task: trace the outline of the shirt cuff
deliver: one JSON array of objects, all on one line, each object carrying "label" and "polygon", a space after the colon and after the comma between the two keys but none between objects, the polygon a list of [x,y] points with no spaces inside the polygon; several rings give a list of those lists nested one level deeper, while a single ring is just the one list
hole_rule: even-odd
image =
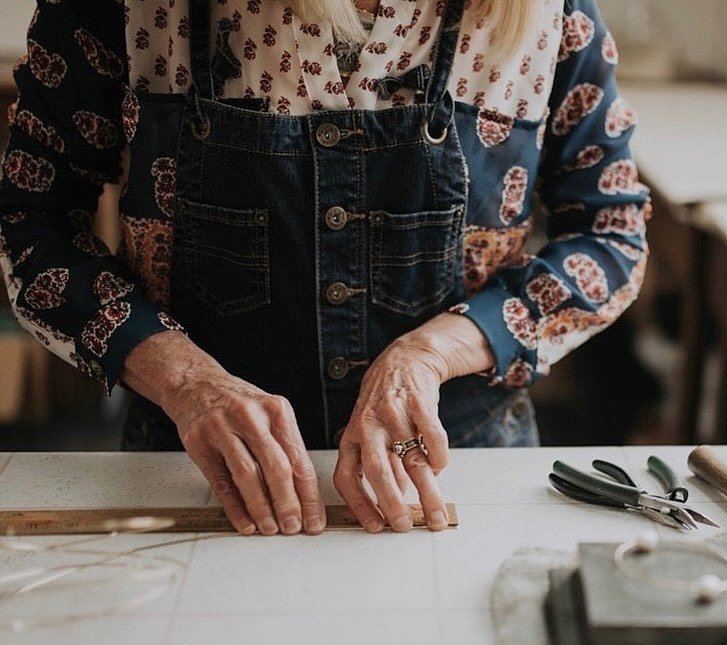
[{"label": "shirt cuff", "polygon": [[477,326],[486,338],[495,361],[491,369],[479,374],[488,379],[490,385],[502,385],[516,388],[528,386],[534,381],[537,358],[537,327],[530,311],[523,301],[505,290],[497,287],[489,287],[468,299],[449,308],[448,311],[466,316]]},{"label": "shirt cuff", "polygon": [[95,313],[84,326],[76,340],[77,355],[76,356],[77,366],[81,371],[104,385],[106,395],[110,396],[114,385],[121,384],[119,376],[126,358],[136,345],[153,334],[170,330],[186,332],[183,327],[168,314],[160,310],[141,295],[134,298],[127,298],[106,304]]}]

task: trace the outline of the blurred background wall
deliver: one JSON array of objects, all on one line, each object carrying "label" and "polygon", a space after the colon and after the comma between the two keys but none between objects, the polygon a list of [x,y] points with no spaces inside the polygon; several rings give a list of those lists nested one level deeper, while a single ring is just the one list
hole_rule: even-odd
[{"label": "blurred background wall", "polygon": [[[551,375],[532,388],[544,444],[690,443],[703,440],[727,442],[727,321],[726,286],[727,202],[727,74],[727,1],[717,0],[599,0],[601,10],[618,43],[621,56],[619,71],[622,93],[642,117],[633,145],[640,168],[654,169],[642,178],[654,190],[654,215],[648,233],[652,253],[643,290],[635,304],[617,323],[556,365]],[[119,387],[110,401],[103,396],[98,387],[46,352],[14,325],[0,289],[0,449],[116,449],[126,401]],[[13,63],[25,50],[25,32],[35,5],[31,0],[0,0],[0,147],[4,146],[5,106],[14,100],[15,93],[10,72]],[[690,189],[687,169],[704,194],[692,191],[690,199],[680,199],[677,188]]]}]

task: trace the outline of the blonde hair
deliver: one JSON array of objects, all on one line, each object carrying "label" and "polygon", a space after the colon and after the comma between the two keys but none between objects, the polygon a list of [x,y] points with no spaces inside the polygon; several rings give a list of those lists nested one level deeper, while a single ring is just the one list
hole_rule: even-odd
[{"label": "blonde hair", "polygon": [[[473,12],[476,20],[491,23],[493,27],[490,41],[493,58],[512,53],[520,42],[528,27],[532,11],[533,0],[467,0],[466,9]],[[366,39],[366,33],[361,25],[352,2],[348,0],[289,0],[288,4],[303,20],[321,19],[330,21],[338,39],[360,43]]]}]

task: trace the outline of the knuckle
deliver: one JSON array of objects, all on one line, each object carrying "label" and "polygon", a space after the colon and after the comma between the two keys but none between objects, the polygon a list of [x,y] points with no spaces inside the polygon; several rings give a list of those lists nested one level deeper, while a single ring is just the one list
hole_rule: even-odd
[{"label": "knuckle", "polygon": [[405,457],[405,465],[408,470],[412,470],[421,471],[425,470],[429,467],[429,463],[427,457],[423,451],[419,449],[410,451]]},{"label": "knuckle", "polygon": [[316,473],[312,466],[308,464],[296,464],[293,469],[294,478],[301,484],[305,486],[309,486],[317,484],[318,478]]},{"label": "knuckle", "polygon": [[369,478],[380,479],[385,475],[387,464],[379,457],[378,453],[364,453],[362,456],[362,463],[364,471]]},{"label": "knuckle", "polygon": [[209,477],[209,482],[215,494],[219,497],[228,497],[235,491],[235,487],[231,479],[220,475]]},{"label": "knuckle", "polygon": [[251,404],[247,398],[235,397],[228,402],[228,408],[230,412],[234,414],[235,418],[238,419],[244,423],[249,423],[251,415]]},{"label": "knuckle", "polygon": [[341,493],[348,488],[352,480],[353,474],[339,467],[337,467],[334,472],[333,477],[333,482],[334,486],[339,493]]},{"label": "knuckle", "polygon": [[275,460],[270,467],[270,477],[278,481],[291,479],[293,472],[290,462],[286,459],[281,458]]},{"label": "knuckle", "polygon": [[257,470],[252,464],[245,463],[237,467],[234,472],[234,478],[240,488],[247,489],[256,485],[259,481]]},{"label": "knuckle", "polygon": [[267,405],[266,406],[269,412],[282,418],[288,417],[293,411],[292,407],[287,398],[281,395],[274,394],[268,396],[266,401]]}]

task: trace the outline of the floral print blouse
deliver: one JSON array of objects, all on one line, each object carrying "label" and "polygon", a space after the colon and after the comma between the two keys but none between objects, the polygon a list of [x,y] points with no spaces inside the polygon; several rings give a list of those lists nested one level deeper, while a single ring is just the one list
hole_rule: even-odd
[{"label": "floral print blouse", "polygon": [[[116,383],[124,358],[136,344],[153,333],[182,327],[166,313],[164,298],[153,297],[153,282],[168,273],[168,256],[157,257],[146,274],[123,257],[113,255],[92,232],[93,216],[105,182],[119,182],[122,151],[134,135],[140,93],[185,93],[190,86],[188,1],[184,0],[40,0],[28,29],[27,54],[17,61],[14,71],[20,99],[9,109],[11,139],[3,155],[0,188],[0,267],[17,321],[49,349],[105,385],[107,394]],[[465,285],[472,298],[451,310],[470,316],[493,342],[497,365],[486,376],[493,385],[526,386],[558,359],[615,320],[639,292],[647,254],[644,223],[649,214],[648,192],[640,182],[627,145],[637,117],[617,93],[613,75],[619,54],[593,0],[532,0],[536,10],[523,41],[507,59],[494,62],[490,53],[491,26],[466,8],[449,88],[455,100],[477,107],[480,144],[489,147],[504,144],[518,119],[540,122],[539,145],[543,150],[543,201],[550,212],[549,243],[537,256],[508,254],[508,245],[520,246],[529,229],[512,229],[508,238],[493,238],[472,226],[465,231]],[[415,102],[415,91],[402,86],[389,93],[378,92],[376,79],[399,75],[433,59],[433,43],[445,4],[444,0],[382,0],[367,39],[350,74],[339,69],[331,25],[304,22],[281,0],[211,0],[213,40],[226,51],[233,69],[215,91],[220,98],[263,97],[269,110],[284,114],[303,114],[322,109],[380,109]],[[501,187],[494,193],[504,225],[525,210],[523,168],[512,167],[505,176],[486,180]],[[148,170],[160,206],[171,207],[174,191],[174,170],[156,165]]]}]

